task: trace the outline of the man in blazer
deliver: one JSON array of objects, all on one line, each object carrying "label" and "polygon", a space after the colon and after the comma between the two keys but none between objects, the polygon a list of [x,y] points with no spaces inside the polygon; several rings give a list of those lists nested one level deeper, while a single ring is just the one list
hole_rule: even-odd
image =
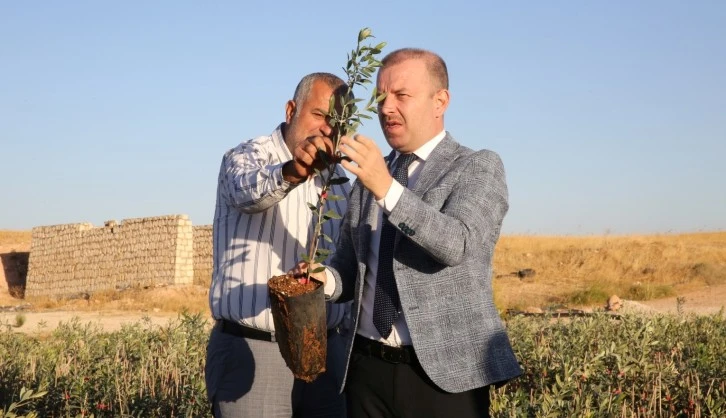
[{"label": "man in blazer", "polygon": [[337,248],[326,272],[317,274],[331,300],[341,302],[353,300],[351,329],[346,348],[349,360],[344,384],[350,417],[427,416],[489,416],[489,385],[502,384],[522,373],[492,299],[492,256],[509,203],[503,166],[497,154],[489,150],[474,151],[457,143],[444,128],[444,113],[449,103],[448,76],[445,63],[437,54],[421,49],[401,49],[384,57],[377,79],[377,92],[387,94],[379,104],[379,119],[387,141],[394,151],[385,159],[374,141],[361,135],[341,139],[341,151],[351,159],[340,164],[358,177],[349,198]]}]

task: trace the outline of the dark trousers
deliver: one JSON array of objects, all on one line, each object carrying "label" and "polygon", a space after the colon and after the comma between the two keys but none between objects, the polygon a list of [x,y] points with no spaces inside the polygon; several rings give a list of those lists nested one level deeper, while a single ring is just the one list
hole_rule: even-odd
[{"label": "dark trousers", "polygon": [[415,356],[398,363],[393,363],[371,354],[371,350],[363,350],[358,342],[361,337],[357,337],[351,357],[345,391],[346,395],[348,416],[353,418],[374,417],[489,417],[490,394],[488,386],[460,393],[447,393],[438,388],[427,376]]}]

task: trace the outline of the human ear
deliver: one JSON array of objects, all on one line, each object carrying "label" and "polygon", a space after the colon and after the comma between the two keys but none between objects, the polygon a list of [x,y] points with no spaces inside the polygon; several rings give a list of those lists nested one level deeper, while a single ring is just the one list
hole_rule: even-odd
[{"label": "human ear", "polygon": [[285,108],[286,119],[286,124],[290,124],[295,114],[296,110],[296,103],[292,100],[290,100],[286,103]]},{"label": "human ear", "polygon": [[450,92],[446,89],[441,89],[434,94],[434,105],[435,117],[442,117],[448,107],[450,99]]}]

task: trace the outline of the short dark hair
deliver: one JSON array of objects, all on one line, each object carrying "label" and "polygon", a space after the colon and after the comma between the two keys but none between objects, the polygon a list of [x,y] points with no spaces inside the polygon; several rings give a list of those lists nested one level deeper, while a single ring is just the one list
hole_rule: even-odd
[{"label": "short dark hair", "polygon": [[416,48],[402,48],[394,51],[385,56],[381,62],[383,68],[397,64],[410,59],[419,59],[424,61],[431,76],[437,85],[434,87],[448,89],[449,85],[448,71],[445,61],[437,54],[427,50]]}]

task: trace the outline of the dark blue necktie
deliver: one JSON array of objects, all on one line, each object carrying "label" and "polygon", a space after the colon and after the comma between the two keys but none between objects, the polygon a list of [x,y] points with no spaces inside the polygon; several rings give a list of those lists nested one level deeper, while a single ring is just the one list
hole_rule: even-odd
[{"label": "dark blue necktie", "polygon": [[[397,231],[390,223],[386,215],[384,215],[382,226],[378,256],[378,264],[373,312],[373,323],[382,337],[386,338],[391,334],[392,325],[396,319],[401,309],[399,296],[393,272],[393,256],[395,239]],[[392,177],[406,188],[408,184],[408,167],[416,158],[415,154],[400,154]]]}]

